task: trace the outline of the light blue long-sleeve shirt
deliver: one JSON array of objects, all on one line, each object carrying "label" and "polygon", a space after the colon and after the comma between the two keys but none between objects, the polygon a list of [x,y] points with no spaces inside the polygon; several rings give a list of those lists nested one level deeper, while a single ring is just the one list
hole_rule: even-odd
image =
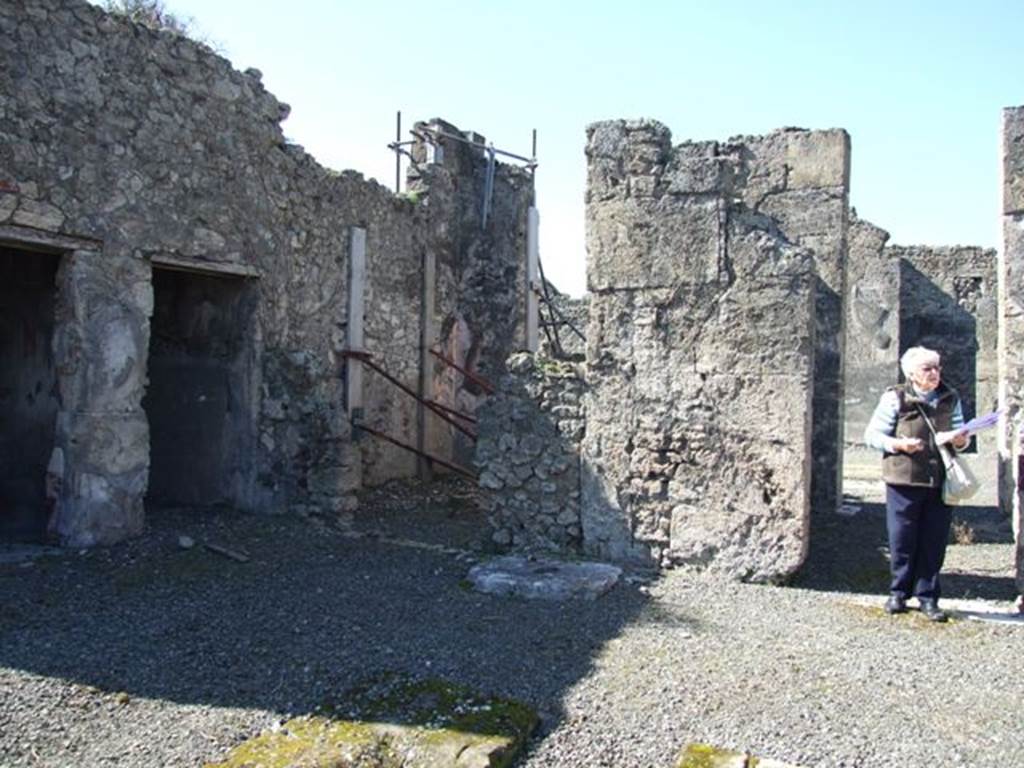
[{"label": "light blue long-sleeve shirt", "polygon": [[[864,433],[864,440],[867,445],[881,452],[894,453],[895,433],[899,411],[899,396],[894,390],[887,390],[882,396]],[[964,424],[964,420],[961,403],[958,397],[951,418],[951,429],[957,429]],[[940,394],[938,390],[925,394],[912,387],[915,395],[929,404],[933,404],[938,399]]]}]

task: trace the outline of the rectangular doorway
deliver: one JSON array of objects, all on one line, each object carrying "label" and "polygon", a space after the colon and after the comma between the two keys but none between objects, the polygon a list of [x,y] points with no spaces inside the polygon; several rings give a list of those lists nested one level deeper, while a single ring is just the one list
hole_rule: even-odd
[{"label": "rectangular doorway", "polygon": [[154,307],[150,330],[147,390],[143,402],[150,428],[150,471],[146,505],[148,512],[169,508],[200,508],[224,505],[245,507],[253,463],[255,416],[252,400],[255,368],[251,322],[254,297],[252,281],[241,277],[215,275],[153,266]]},{"label": "rectangular doorway", "polygon": [[60,256],[0,246],[0,537],[18,541],[41,541],[45,536],[49,512],[45,491],[45,475],[53,447],[58,403],[57,382],[52,346],[55,322],[56,279]]}]

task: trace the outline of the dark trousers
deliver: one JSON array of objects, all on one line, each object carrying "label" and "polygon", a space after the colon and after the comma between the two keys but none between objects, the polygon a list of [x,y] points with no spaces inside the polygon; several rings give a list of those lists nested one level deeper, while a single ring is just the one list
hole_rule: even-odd
[{"label": "dark trousers", "polygon": [[932,598],[937,600],[941,594],[939,575],[944,559],[952,517],[951,508],[943,502],[941,488],[887,485],[887,525],[890,551],[891,593],[906,597]]}]

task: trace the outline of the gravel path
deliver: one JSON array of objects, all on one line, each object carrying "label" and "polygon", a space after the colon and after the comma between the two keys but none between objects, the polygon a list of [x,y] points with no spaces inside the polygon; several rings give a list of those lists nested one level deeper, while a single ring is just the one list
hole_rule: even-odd
[{"label": "gravel path", "polygon": [[[1020,721],[1024,682],[1016,671],[1024,644],[1024,625],[962,619],[937,627],[912,614],[891,619],[880,611],[884,586],[880,508],[867,503],[856,516],[817,523],[809,567],[793,587],[760,587],[672,573],[656,578],[634,573],[599,601],[548,605],[475,594],[463,585],[480,529],[468,497],[445,486],[425,494],[394,487],[367,498],[355,533],[315,519],[177,512],[153,515],[145,538],[107,550],[53,555],[22,562],[0,549],[0,766],[199,766],[250,735],[340,696],[345,689],[375,672],[394,671],[445,678],[532,703],[544,720],[518,768],[669,766],[682,745],[697,740],[806,766],[1024,766]],[[960,537],[979,542],[950,548],[947,594],[993,601],[946,604],[1005,613],[1014,595],[1006,526],[986,510],[964,512]],[[250,562],[237,562],[203,548],[204,540],[247,552]],[[182,533],[200,542],[188,551],[177,546]]]}]

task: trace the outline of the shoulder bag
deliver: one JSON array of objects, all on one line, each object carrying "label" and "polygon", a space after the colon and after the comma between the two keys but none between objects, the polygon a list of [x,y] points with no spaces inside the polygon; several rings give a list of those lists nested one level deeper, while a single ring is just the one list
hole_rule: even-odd
[{"label": "shoulder bag", "polygon": [[938,445],[935,428],[921,406],[916,407],[930,430],[945,467],[945,478],[942,490],[943,500],[948,504],[957,504],[974,496],[979,488],[979,482],[966,463],[956,455],[948,445]]}]

